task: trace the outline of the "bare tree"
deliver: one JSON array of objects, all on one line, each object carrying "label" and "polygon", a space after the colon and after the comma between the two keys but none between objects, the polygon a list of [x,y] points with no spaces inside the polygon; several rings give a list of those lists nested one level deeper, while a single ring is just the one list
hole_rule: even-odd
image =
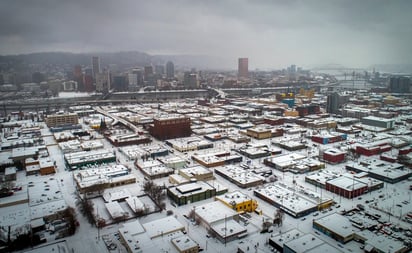
[{"label": "bare tree", "polygon": [[284,212],[280,209],[277,209],[274,214],[274,217],[273,224],[277,225],[279,227],[283,225],[284,216]]},{"label": "bare tree", "polygon": [[85,199],[79,198],[78,199],[76,202],[76,204],[81,214],[83,214],[83,216],[85,216],[90,224],[95,224],[94,219],[94,214],[93,216],[94,209],[94,205],[89,199],[83,198]]},{"label": "bare tree", "polygon": [[166,208],[165,207],[165,203],[163,201],[165,197],[163,190],[163,187],[155,184],[154,185],[153,181],[146,181],[143,186],[143,189],[145,193],[149,195],[156,204],[162,209]]}]

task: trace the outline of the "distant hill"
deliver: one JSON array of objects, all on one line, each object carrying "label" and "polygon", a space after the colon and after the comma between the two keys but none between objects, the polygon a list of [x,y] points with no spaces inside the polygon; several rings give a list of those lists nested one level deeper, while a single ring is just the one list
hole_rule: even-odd
[{"label": "distant hill", "polygon": [[0,64],[16,65],[49,64],[63,66],[71,65],[72,66],[79,64],[85,66],[91,66],[91,56],[100,56],[101,67],[105,67],[111,64],[115,64],[121,67],[127,67],[163,64],[170,60],[174,62],[175,65],[181,68],[187,68],[216,69],[226,68],[231,65],[235,66],[236,62],[227,64],[222,59],[214,57],[199,55],[151,55],[146,53],[135,51],[129,51],[125,52],[106,52],[84,53],[52,52],[48,52],[13,55],[6,55],[0,56]]},{"label": "distant hill", "polygon": [[115,64],[120,64],[118,65],[126,64],[145,65],[149,64],[153,61],[154,57],[144,53],[134,51],[132,52],[126,52],[104,53],[97,52],[95,53],[79,53],[57,52],[48,52],[25,54],[0,56],[0,63],[4,63],[6,62],[10,63],[17,62],[15,63],[37,64],[76,65],[76,64],[85,65],[91,65],[91,56],[99,56],[101,61],[102,65]]},{"label": "distant hill", "polygon": [[412,74],[412,64],[375,64],[370,67],[370,69],[375,69],[375,71],[386,73],[396,73],[410,75]]}]

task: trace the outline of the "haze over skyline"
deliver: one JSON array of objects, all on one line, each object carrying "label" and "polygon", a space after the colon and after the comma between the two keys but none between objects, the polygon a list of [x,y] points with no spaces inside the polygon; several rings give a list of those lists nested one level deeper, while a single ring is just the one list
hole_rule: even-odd
[{"label": "haze over skyline", "polygon": [[353,67],[366,67],[372,64],[412,64],[412,20],[409,13],[412,8],[412,1],[403,0],[387,2],[382,0],[349,1],[329,1],[325,0],[305,1],[272,1],[268,0],[252,1],[241,0],[213,1],[189,1],[185,0],[169,1],[146,1],[124,0],[119,1],[101,0],[82,1],[78,0],[67,1],[38,0],[40,1],[0,1],[0,55],[40,52],[62,51],[75,53],[105,51],[109,52],[135,50],[156,55],[204,55],[221,59],[222,66],[236,68],[238,57],[249,57],[250,68],[273,68],[293,64],[306,66],[333,63],[341,64]]}]

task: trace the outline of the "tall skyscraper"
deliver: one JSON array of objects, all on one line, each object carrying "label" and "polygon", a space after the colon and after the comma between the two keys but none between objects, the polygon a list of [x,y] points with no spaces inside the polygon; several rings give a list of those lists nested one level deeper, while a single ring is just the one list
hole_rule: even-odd
[{"label": "tall skyscraper", "polygon": [[188,89],[193,89],[198,88],[198,81],[197,74],[192,72],[185,72],[184,74],[184,78],[183,83],[185,88]]},{"label": "tall skyscraper", "polygon": [[244,78],[248,78],[249,74],[248,69],[248,58],[239,58],[238,61],[238,76]]},{"label": "tall skyscraper", "polygon": [[165,66],[163,65],[156,65],[155,68],[155,73],[161,75],[163,75],[165,71]]},{"label": "tall skyscraper", "polygon": [[111,79],[110,72],[105,70],[103,73],[100,73],[96,74],[96,91],[105,93],[111,90]]},{"label": "tall skyscraper", "polygon": [[166,78],[171,79],[173,79],[175,74],[174,71],[174,66],[173,62],[169,61],[166,64]]},{"label": "tall skyscraper", "polygon": [[126,75],[119,74],[113,77],[113,82],[111,86],[113,87],[110,87],[116,91],[127,91],[127,80]]},{"label": "tall skyscraper", "polygon": [[144,77],[145,81],[147,81],[151,75],[152,76],[154,74],[153,67],[150,65],[146,66],[144,68]]},{"label": "tall skyscraper", "polygon": [[96,74],[100,73],[100,60],[98,56],[93,56],[92,59],[92,74],[94,79],[96,78]]},{"label": "tall skyscraper", "polygon": [[85,91],[84,83],[84,79],[81,65],[75,65],[73,73],[73,80],[77,82],[77,89],[80,91]]}]

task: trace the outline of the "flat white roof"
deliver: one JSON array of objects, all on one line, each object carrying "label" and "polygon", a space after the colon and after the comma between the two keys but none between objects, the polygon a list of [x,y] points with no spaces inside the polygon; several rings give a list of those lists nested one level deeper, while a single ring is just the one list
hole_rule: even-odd
[{"label": "flat white roof", "polygon": [[[295,252],[305,252],[308,250],[312,249],[317,248],[323,244],[325,243],[321,240],[315,236],[311,234],[306,234],[304,235],[299,237],[295,239],[285,243],[284,247],[286,246]],[[321,251],[316,251],[319,252]]]},{"label": "flat white roof", "polygon": [[142,233],[146,232],[145,231],[139,220],[135,220],[135,221],[128,222],[123,224],[121,228],[118,230],[122,230],[121,231],[131,235],[136,235]]},{"label": "flat white roof", "polygon": [[138,210],[143,210],[145,207],[145,205],[138,197],[134,196],[126,199],[126,201],[129,207],[135,212],[140,211]]},{"label": "flat white roof", "polygon": [[245,184],[257,182],[263,182],[264,178],[262,177],[237,166],[227,165],[229,166],[220,167],[216,167],[215,170],[231,178],[235,181],[241,184]]},{"label": "flat white roof", "polygon": [[273,241],[278,245],[283,248],[283,245],[288,242],[296,239],[303,235],[304,233],[296,229],[292,229],[288,231],[274,236],[270,238]]},{"label": "flat white roof", "polygon": [[288,211],[294,213],[295,215],[304,211],[314,208],[320,204],[327,202],[332,200],[323,194],[321,200],[320,194],[309,190],[296,187],[294,188],[288,187],[282,183],[278,182],[271,184],[267,185],[263,188],[257,189],[254,191],[264,196],[277,204],[281,206]]},{"label": "flat white roof", "polygon": [[185,173],[185,174],[196,175],[202,175],[212,173],[210,170],[202,166],[198,165],[199,166],[196,166],[185,168],[180,169],[179,171]]},{"label": "flat white roof", "polygon": [[194,208],[196,215],[200,217],[206,222],[209,224],[212,224],[218,221],[224,220],[225,218],[228,219],[238,214],[237,213],[237,212],[231,209],[221,202],[219,201],[214,201]]},{"label": "flat white roof", "polygon": [[202,189],[202,185],[197,183],[198,182],[193,182],[195,183],[190,183],[181,185],[176,187],[176,188],[180,193],[184,194],[196,191]]},{"label": "flat white roof", "polygon": [[363,188],[363,187],[368,186],[367,184],[360,181],[354,178],[351,178],[353,179],[343,176],[327,181],[327,183],[349,191],[352,191]]},{"label": "flat white roof", "polygon": [[70,252],[70,248],[68,246],[66,241],[64,240],[62,241],[60,241],[45,245],[40,246],[36,248],[26,251],[24,252],[29,253],[36,253],[55,252],[61,252],[66,253]]},{"label": "flat white roof", "polygon": [[316,247],[309,250],[305,251],[305,253],[320,253],[318,252],[327,253],[340,253],[344,252],[334,247],[329,244],[325,243],[322,244]]},{"label": "flat white roof", "polygon": [[391,122],[395,120],[393,119],[383,118],[381,117],[371,116],[367,116],[362,118],[362,119],[371,120],[378,121],[387,122]]},{"label": "flat white roof", "polygon": [[16,174],[17,170],[17,168],[15,167],[8,167],[5,169],[5,173],[6,177],[8,175]]},{"label": "flat white roof", "polygon": [[346,152],[335,148],[330,148],[324,151],[325,154],[336,155],[346,154]]},{"label": "flat white roof", "polygon": [[232,202],[237,203],[241,203],[251,199],[248,195],[243,193],[239,191],[233,191],[235,192],[227,193],[226,193],[223,195],[216,196],[216,199],[218,199],[226,203],[230,203]]},{"label": "flat white roof", "polygon": [[247,230],[244,226],[239,224],[239,223],[232,219],[226,219],[226,222],[224,219],[219,221],[212,224],[211,228],[223,238],[232,236],[237,234],[241,234],[247,232]]},{"label": "flat white roof", "polygon": [[107,202],[117,201],[118,200],[127,198],[131,196],[130,192],[126,189],[119,189],[115,190],[109,189],[111,190],[105,190],[103,194],[103,199]]},{"label": "flat white roof", "polygon": [[331,214],[318,219],[315,219],[314,222],[343,237],[344,238],[351,236],[351,235],[359,230],[354,228],[349,220],[345,217],[337,213],[333,213]]},{"label": "flat white roof", "polygon": [[268,160],[277,166],[281,167],[285,167],[290,166],[296,163],[297,160],[300,160],[305,158],[306,156],[303,155],[298,153],[291,153],[289,154],[281,155],[273,157],[268,158]]},{"label": "flat white roof", "polygon": [[364,172],[376,174],[385,177],[392,179],[394,179],[407,175],[411,173],[410,169],[406,168],[401,164],[397,163],[392,163],[380,160],[375,159],[371,159],[369,160],[362,160],[362,164],[358,163],[352,164],[347,164],[349,165],[354,168],[355,168]]},{"label": "flat white roof", "polygon": [[49,202],[42,204],[30,207],[31,219],[41,218],[47,216],[51,215],[59,211],[61,211],[67,208],[68,206],[65,200],[57,200],[55,201]]},{"label": "flat white roof", "polygon": [[146,223],[142,225],[145,229],[149,237],[153,239],[153,238],[168,234],[179,230],[183,230],[186,228],[173,216],[169,216],[164,218],[163,218]]},{"label": "flat white roof", "polygon": [[172,242],[178,250],[180,252],[190,249],[194,247],[197,247],[198,245],[195,241],[188,236],[186,235],[182,235],[182,236],[175,238],[171,240]]}]

